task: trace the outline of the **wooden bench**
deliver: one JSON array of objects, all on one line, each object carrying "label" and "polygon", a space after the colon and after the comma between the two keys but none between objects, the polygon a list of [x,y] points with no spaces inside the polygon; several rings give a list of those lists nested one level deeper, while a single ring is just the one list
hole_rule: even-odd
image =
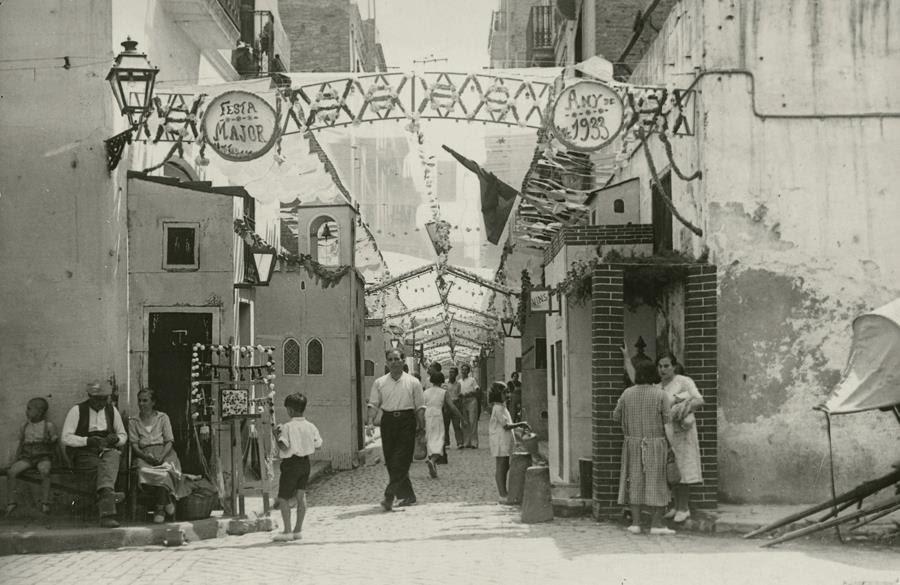
[{"label": "wooden bench", "polygon": [[[84,519],[91,515],[96,513],[96,489],[91,472],[78,470],[68,467],[54,465],[51,469],[50,477],[51,481],[51,492],[55,490],[66,494],[72,497],[68,506],[70,510],[75,511]],[[39,472],[34,467],[22,472],[17,476],[17,480],[31,484],[40,485],[42,480]],[[116,490],[116,504],[122,502],[125,498],[125,493]],[[0,470],[0,477],[7,477],[9,468],[4,466]],[[122,474],[120,470],[120,480]]]}]

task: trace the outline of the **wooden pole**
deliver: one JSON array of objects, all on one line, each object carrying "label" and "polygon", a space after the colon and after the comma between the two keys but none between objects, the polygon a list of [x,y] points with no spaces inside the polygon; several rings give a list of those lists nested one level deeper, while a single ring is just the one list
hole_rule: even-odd
[{"label": "wooden pole", "polygon": [[854,502],[862,499],[882,489],[900,481],[900,468],[880,478],[863,483],[855,488],[832,499],[811,507],[753,531],[745,535],[744,538],[750,538],[771,531],[827,509],[848,502]]},{"label": "wooden pole", "polygon": [[771,541],[763,543],[760,547],[767,547],[833,527],[846,522],[873,514],[881,512],[888,509],[894,510],[900,507],[900,496],[896,496],[880,504],[867,508],[858,511],[839,518],[835,518],[826,522],[814,524],[785,534]]}]

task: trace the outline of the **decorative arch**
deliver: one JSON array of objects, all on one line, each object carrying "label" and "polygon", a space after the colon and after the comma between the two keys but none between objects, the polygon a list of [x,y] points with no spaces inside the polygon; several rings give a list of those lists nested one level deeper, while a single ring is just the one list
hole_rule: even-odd
[{"label": "decorative arch", "polygon": [[306,351],[307,375],[324,375],[324,347],[321,341],[316,338],[312,338],[307,343]]},{"label": "decorative arch", "polygon": [[300,375],[301,356],[300,353],[300,343],[295,339],[289,336],[283,343],[282,366],[283,364],[283,375]]},{"label": "decorative arch", "polygon": [[342,236],[338,222],[329,215],[321,215],[310,221],[309,228],[309,241],[310,249],[309,253],[313,259],[324,266],[341,266],[340,252]]}]

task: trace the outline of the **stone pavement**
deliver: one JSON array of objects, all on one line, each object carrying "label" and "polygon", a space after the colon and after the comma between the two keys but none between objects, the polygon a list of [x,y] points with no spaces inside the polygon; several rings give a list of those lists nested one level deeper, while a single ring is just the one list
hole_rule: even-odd
[{"label": "stone pavement", "polygon": [[680,534],[668,537],[629,534],[620,526],[596,523],[591,518],[568,518],[531,526],[520,523],[518,509],[497,505],[493,477],[493,461],[486,449],[450,452],[450,466],[439,466],[439,479],[430,479],[423,463],[413,464],[412,478],[420,504],[385,514],[378,506],[387,475],[381,464],[329,476],[311,488],[303,540],[284,544],[271,542],[271,534],[258,533],[192,542],[176,549],[151,546],[108,550],[0,557],[0,581],[5,585],[42,583],[107,585],[242,583],[299,583],[331,584],[428,583],[506,584],[512,581],[526,583],[632,583],[793,584],[900,584],[900,558],[895,547],[842,545],[820,540],[803,540],[768,550],[758,548],[759,541],[747,541],[732,537]]}]

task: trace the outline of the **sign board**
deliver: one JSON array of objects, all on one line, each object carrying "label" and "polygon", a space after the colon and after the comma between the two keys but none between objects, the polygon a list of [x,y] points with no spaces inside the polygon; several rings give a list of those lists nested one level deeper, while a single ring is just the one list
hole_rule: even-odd
[{"label": "sign board", "polygon": [[531,313],[545,313],[550,314],[560,311],[557,295],[557,291],[549,288],[534,288],[529,291],[529,308]]},{"label": "sign board", "polygon": [[589,152],[598,150],[613,140],[621,130],[624,117],[624,106],[618,94],[610,87],[598,81],[584,80],[564,88],[554,103],[552,114],[552,128],[557,139],[568,148],[577,151]]},{"label": "sign board", "polygon": [[215,97],[207,106],[202,122],[206,143],[225,160],[234,161],[248,161],[260,157],[271,149],[278,137],[279,132],[278,115],[271,105],[259,96],[245,91],[229,91]]}]

